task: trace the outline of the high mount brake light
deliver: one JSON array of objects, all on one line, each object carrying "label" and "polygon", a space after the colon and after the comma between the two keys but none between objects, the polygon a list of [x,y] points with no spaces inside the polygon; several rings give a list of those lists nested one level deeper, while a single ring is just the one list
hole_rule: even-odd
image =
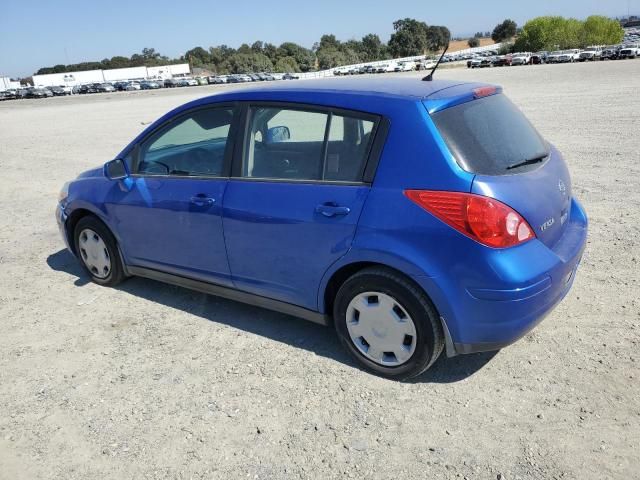
[{"label": "high mount brake light", "polygon": [[421,207],[461,233],[486,246],[494,248],[505,248],[518,245],[535,238],[535,234],[525,219],[509,206],[492,198],[468,193],[439,191],[415,190],[404,190],[405,196]]},{"label": "high mount brake light", "polygon": [[497,93],[497,88],[492,86],[489,86],[485,87],[480,87],[473,90],[474,98],[479,99],[477,98],[482,98],[488,96],[493,95]]}]

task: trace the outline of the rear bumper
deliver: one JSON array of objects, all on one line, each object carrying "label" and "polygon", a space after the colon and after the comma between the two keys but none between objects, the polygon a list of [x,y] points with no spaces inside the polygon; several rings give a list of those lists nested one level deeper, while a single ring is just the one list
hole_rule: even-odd
[{"label": "rear bumper", "polygon": [[533,240],[513,249],[495,250],[482,257],[471,252],[464,267],[465,271],[473,270],[477,275],[466,275],[460,270],[462,279],[452,274],[451,278],[413,276],[414,280],[419,283],[432,298],[442,317],[448,338],[448,356],[498,350],[515,342],[525,335],[544,319],[568,293],[572,285],[586,244],[587,230],[587,218],[580,204],[573,198],[568,224],[563,235],[551,249],[538,240]]}]

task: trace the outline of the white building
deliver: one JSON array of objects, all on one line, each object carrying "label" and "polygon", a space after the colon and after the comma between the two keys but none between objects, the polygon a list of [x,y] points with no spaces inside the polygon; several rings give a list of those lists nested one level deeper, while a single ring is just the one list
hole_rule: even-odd
[{"label": "white building", "polygon": [[171,78],[174,76],[182,76],[191,74],[189,64],[175,64],[177,65],[172,65],[151,67],[147,67],[147,78],[164,78],[162,79]]},{"label": "white building", "polygon": [[62,86],[66,85],[71,86],[93,83],[112,82],[122,80],[153,78],[170,78],[174,76],[190,74],[190,68],[188,64],[179,64],[177,65],[171,65],[152,67],[136,67],[117,69],[84,71],[60,73],[41,75],[33,75],[33,81],[35,86]]},{"label": "white building", "polygon": [[4,91],[10,89],[15,89],[20,88],[20,82],[18,81],[12,81],[10,77],[6,77],[0,76],[0,91]]}]

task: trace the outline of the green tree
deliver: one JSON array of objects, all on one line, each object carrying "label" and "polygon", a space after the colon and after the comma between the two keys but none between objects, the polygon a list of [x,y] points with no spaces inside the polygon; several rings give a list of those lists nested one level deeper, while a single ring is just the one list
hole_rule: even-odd
[{"label": "green tree", "polygon": [[510,19],[505,19],[502,23],[497,25],[494,29],[492,33],[491,37],[494,41],[498,43],[511,38],[515,36],[517,29],[517,23]]},{"label": "green tree", "polygon": [[294,57],[283,57],[278,59],[274,66],[274,70],[277,72],[300,72],[299,67]]},{"label": "green tree", "polygon": [[260,41],[255,41],[251,46],[251,50],[256,53],[263,53],[264,49],[264,42]]},{"label": "green tree", "polygon": [[314,52],[292,42],[285,42],[278,47],[276,54],[277,58],[288,57],[293,57],[301,70],[299,71],[306,72],[312,70],[315,68],[316,57]]},{"label": "green tree", "polygon": [[361,55],[363,61],[368,62],[382,59],[384,51],[384,46],[379,36],[375,34],[368,34],[363,37],[361,42],[362,46],[362,50]]},{"label": "green tree", "polygon": [[448,28],[443,26],[430,26],[427,30],[427,40],[428,50],[433,51],[437,51],[445,47],[449,43],[451,36],[450,32]]},{"label": "green tree", "polygon": [[127,68],[130,64],[130,59],[126,57],[122,56],[114,56],[109,60],[110,68]]},{"label": "green tree", "polygon": [[251,48],[247,43],[243,43],[237,50],[237,53],[242,54],[247,54],[254,53]]},{"label": "green tree", "polygon": [[624,37],[624,30],[618,21],[602,16],[589,16],[584,22],[582,26],[581,46],[598,45],[608,45],[620,43]]},{"label": "green tree", "polygon": [[346,55],[341,51],[335,48],[326,48],[324,49],[318,50],[317,54],[318,64],[320,69],[324,70],[334,68],[341,65],[345,65],[348,63]]},{"label": "green tree", "polygon": [[395,57],[402,57],[415,56],[425,54],[429,46],[427,33],[428,27],[426,23],[410,18],[398,20],[393,23],[394,32],[391,36],[388,46],[391,54]]},{"label": "green tree", "polygon": [[320,41],[317,46],[317,50],[329,49],[340,50],[341,46],[341,42],[336,39],[335,35],[331,34],[326,34],[321,37]]},{"label": "green tree", "polygon": [[146,60],[155,60],[159,58],[161,56],[160,53],[156,52],[154,48],[143,48],[142,53],[142,57]]},{"label": "green tree", "polygon": [[211,57],[208,51],[203,48],[199,46],[186,51],[184,56],[187,61],[193,66],[198,67],[211,64]]},{"label": "green tree", "polygon": [[480,46],[480,42],[478,37],[475,37],[468,39],[468,46],[471,48],[476,48]]},{"label": "green tree", "polygon": [[264,47],[263,48],[263,53],[268,57],[269,57],[272,62],[275,62],[277,59],[277,47],[274,45],[270,43],[265,43]]},{"label": "green tree", "polygon": [[618,22],[603,17],[595,16],[589,17],[584,22],[574,19],[557,16],[548,16],[533,18],[524,25],[515,45],[516,49],[522,51],[531,51],[565,49],[583,47],[590,45],[607,44],[614,44],[622,41],[624,33]]},{"label": "green tree", "polygon": [[226,62],[226,66],[229,71],[233,73],[247,73],[269,71],[273,70],[273,64],[267,56],[261,53],[237,53],[230,56]]}]

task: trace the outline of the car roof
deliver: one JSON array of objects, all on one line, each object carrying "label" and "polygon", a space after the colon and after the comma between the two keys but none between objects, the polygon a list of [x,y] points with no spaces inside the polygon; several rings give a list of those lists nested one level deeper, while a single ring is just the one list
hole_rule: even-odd
[{"label": "car roof", "polygon": [[[353,77],[351,78],[325,78],[304,80],[293,82],[270,84],[262,84],[224,94],[232,96],[247,97],[268,92],[280,93],[293,92],[300,94],[323,94],[330,93],[334,95],[347,96],[355,95],[396,97],[416,99],[423,99],[438,91],[451,87],[464,84],[462,82],[445,80],[423,81],[417,77],[391,79],[376,77],[369,78]],[[208,97],[212,100],[219,100],[219,94]],[[470,88],[474,84],[469,84]]]}]

